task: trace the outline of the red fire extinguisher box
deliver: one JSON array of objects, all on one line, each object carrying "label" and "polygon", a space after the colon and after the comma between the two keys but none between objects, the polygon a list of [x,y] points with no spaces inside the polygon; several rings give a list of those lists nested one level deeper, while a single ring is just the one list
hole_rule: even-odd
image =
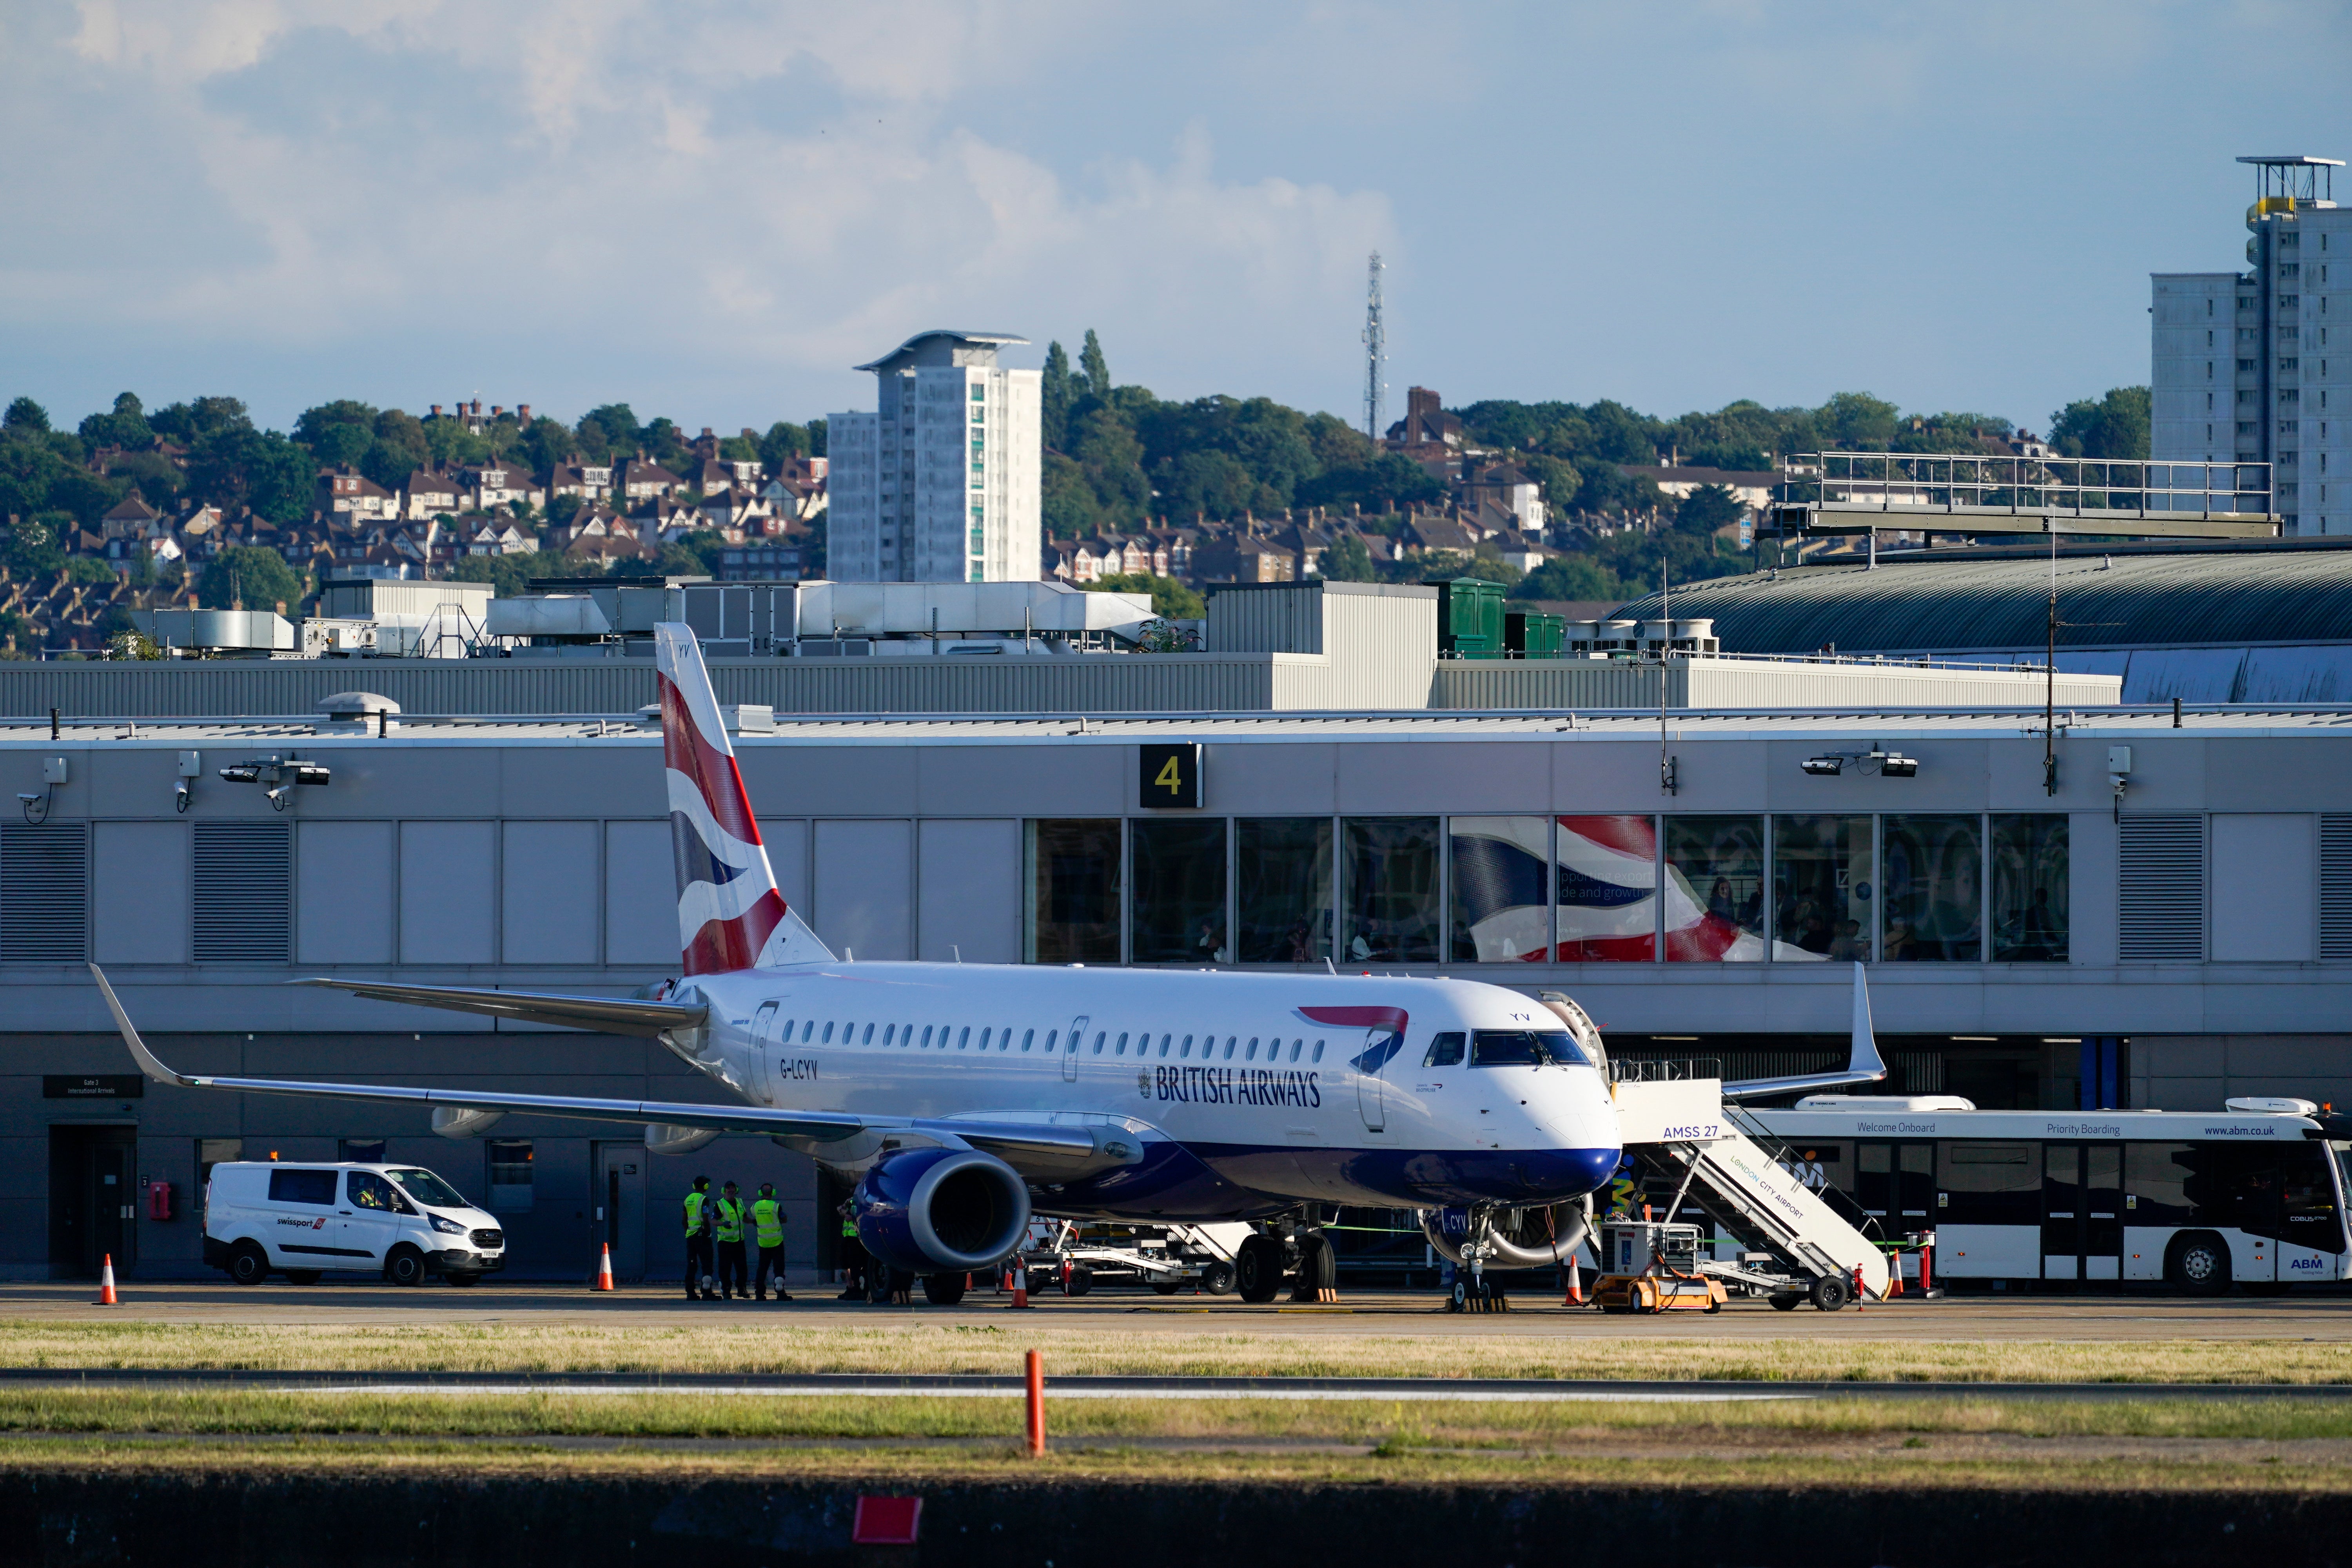
[{"label": "red fire extinguisher box", "polygon": [[166,1181],[157,1180],[148,1184],[147,1199],[148,1218],[154,1221],[168,1221],[173,1219],[173,1184]]}]

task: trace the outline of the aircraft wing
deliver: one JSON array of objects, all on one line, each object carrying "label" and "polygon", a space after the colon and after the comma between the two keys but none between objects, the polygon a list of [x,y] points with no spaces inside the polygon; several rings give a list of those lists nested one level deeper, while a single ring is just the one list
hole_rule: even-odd
[{"label": "aircraft wing", "polygon": [[698,1027],[705,1021],[708,1006],[610,997],[562,995],[462,987],[439,987],[384,983],[312,978],[291,982],[295,984],[342,989],[362,998],[471,1012],[538,1024],[556,1025],[619,1035],[655,1038],[667,1030]]},{"label": "aircraft wing", "polygon": [[[970,1144],[998,1155],[1026,1177],[1066,1179],[1140,1159],[1139,1142],[1120,1128],[1058,1125],[1012,1120],[877,1117],[848,1112],[642,1100],[187,1074],[170,1068],[147,1047],[99,966],[89,965],[123,1039],[142,1071],[155,1081],[178,1087],[519,1113],[600,1121],[647,1123],[769,1134],[821,1145],[845,1142],[863,1134],[914,1133],[933,1140]],[[699,1021],[703,1008],[675,1007]],[[432,988],[385,986],[383,992],[422,991]],[[512,994],[481,992],[469,994],[490,997]],[[602,1001],[594,998],[553,998],[558,1001]],[[664,1005],[630,1002],[635,1008]]]},{"label": "aircraft wing", "polygon": [[1725,1082],[1720,1097],[1727,1100],[1761,1098],[1885,1080],[1888,1072],[1874,1041],[1864,964],[1853,963],[1851,1057],[1846,1070],[1773,1079]]}]

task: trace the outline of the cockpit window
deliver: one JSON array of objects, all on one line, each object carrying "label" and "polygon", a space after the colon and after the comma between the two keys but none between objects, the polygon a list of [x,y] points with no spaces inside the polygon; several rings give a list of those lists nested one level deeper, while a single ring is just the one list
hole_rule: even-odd
[{"label": "cockpit window", "polygon": [[1504,1030],[1477,1030],[1471,1041],[1471,1066],[1477,1067],[1513,1065],[1549,1065],[1580,1066],[1589,1065],[1566,1031]]},{"label": "cockpit window", "polygon": [[1423,1065],[1430,1068],[1455,1066],[1462,1062],[1465,1051],[1465,1035],[1461,1032],[1441,1032],[1433,1036]]}]

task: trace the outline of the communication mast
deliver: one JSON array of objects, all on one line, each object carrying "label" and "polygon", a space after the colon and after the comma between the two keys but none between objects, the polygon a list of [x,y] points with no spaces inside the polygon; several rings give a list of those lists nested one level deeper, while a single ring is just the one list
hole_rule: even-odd
[{"label": "communication mast", "polygon": [[1375,441],[1380,440],[1384,385],[1382,375],[1385,350],[1381,277],[1384,266],[1377,250],[1370,253],[1368,270],[1368,301],[1366,325],[1361,337],[1368,353],[1364,401],[1367,437]]}]

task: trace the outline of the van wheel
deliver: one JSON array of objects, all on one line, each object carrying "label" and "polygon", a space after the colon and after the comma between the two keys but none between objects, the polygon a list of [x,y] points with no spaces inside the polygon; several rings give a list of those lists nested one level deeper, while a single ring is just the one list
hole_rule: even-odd
[{"label": "van wheel", "polygon": [[226,1269],[233,1282],[244,1286],[257,1285],[265,1281],[270,1272],[266,1254],[257,1244],[249,1240],[237,1244],[231,1251]]},{"label": "van wheel", "polygon": [[2231,1282],[2230,1256],[2225,1243],[2210,1233],[2191,1233],[2175,1239],[2167,1260],[2167,1279],[2179,1289],[2193,1295],[2219,1295],[2228,1291]]},{"label": "van wheel", "polygon": [[413,1247],[404,1244],[394,1248],[388,1257],[384,1268],[384,1277],[388,1282],[400,1287],[415,1287],[424,1283],[427,1271],[424,1257]]},{"label": "van wheel", "polygon": [[283,1271],[283,1277],[289,1284],[305,1287],[316,1285],[322,1277],[322,1271],[312,1269]]}]

